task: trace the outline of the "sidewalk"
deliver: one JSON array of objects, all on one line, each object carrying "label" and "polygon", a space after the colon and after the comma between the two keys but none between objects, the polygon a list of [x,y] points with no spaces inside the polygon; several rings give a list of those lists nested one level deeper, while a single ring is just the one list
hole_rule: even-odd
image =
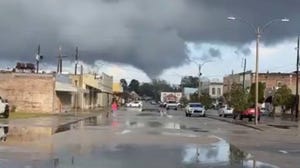
[{"label": "sidewalk", "polygon": [[261,124],[262,124],[275,127],[280,128],[287,129],[292,127],[295,128],[299,128],[300,124],[299,122],[292,121],[287,119],[283,119],[279,117],[274,117],[276,118],[270,117],[263,117],[260,123]]},{"label": "sidewalk", "polygon": [[96,110],[90,110],[88,113],[87,111],[83,112],[75,111],[64,113],[56,114],[52,116],[43,117],[39,117],[22,119],[5,119],[0,121],[0,126],[23,126],[42,127],[51,127],[53,128],[72,123],[88,118],[100,115],[107,110],[105,109],[98,110],[100,109]]},{"label": "sidewalk", "polygon": [[254,120],[250,121],[252,122],[248,122],[248,119],[240,120],[236,119],[235,121],[232,117],[226,118],[220,117],[216,115],[208,115],[209,118],[215,119],[226,122],[234,124],[240,125],[251,128],[261,131],[264,131],[271,128],[288,129],[292,128],[295,129],[299,129],[300,127],[300,123],[298,122],[293,121],[283,120],[280,118],[276,118],[263,116],[257,126],[256,124],[255,126]]}]

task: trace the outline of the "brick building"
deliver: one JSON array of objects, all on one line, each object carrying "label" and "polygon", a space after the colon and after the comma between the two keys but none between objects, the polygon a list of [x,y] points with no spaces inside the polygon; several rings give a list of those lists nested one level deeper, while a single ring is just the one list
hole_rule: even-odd
[{"label": "brick building", "polygon": [[53,113],[59,106],[57,102],[55,88],[55,76],[52,74],[43,74],[21,73],[14,73],[9,72],[5,73],[0,73],[0,95],[5,99],[7,99],[12,109],[18,112],[27,112],[48,113]]},{"label": "brick building", "polygon": [[[266,87],[265,92],[265,96],[271,95],[279,86],[285,85],[292,90],[292,93],[295,94],[296,92],[296,74],[294,73],[272,73],[269,72],[265,73],[259,73],[259,82],[260,82],[264,83]],[[232,74],[224,77],[223,81],[224,85],[223,87],[224,93],[225,93],[229,92],[231,87],[233,83],[241,84],[242,86],[243,82],[243,73],[239,73],[237,74]],[[245,87],[246,89],[250,89],[252,83],[255,83],[255,74],[250,71],[249,71],[245,73]]]},{"label": "brick building", "polygon": [[12,110],[16,112],[50,113],[57,113],[70,111],[75,108],[86,109],[93,109],[97,107],[107,107],[112,99],[112,84],[113,78],[103,73],[100,77],[90,74],[77,75],[61,74],[45,74],[5,72],[0,72],[0,96],[8,100]]}]

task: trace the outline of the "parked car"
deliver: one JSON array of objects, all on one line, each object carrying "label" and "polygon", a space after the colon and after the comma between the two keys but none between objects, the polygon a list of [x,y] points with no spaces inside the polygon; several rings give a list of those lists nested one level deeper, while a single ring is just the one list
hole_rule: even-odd
[{"label": "parked car", "polygon": [[[243,120],[243,118],[248,118],[248,121],[252,121],[252,118],[256,117],[255,116],[255,111],[256,113],[255,107],[250,107],[252,108],[248,108],[242,112],[235,112],[233,116],[234,119],[238,118],[237,117],[241,120]],[[262,114],[260,110],[258,110],[258,122],[260,119],[261,114]]]},{"label": "parked car", "polygon": [[233,114],[234,109],[231,107],[227,105],[222,105],[218,111],[219,116],[221,117],[224,116],[222,117],[232,116]]},{"label": "parked car", "polygon": [[9,105],[7,101],[7,100],[0,99],[0,115],[4,117],[4,118],[8,118],[9,116]]},{"label": "parked car", "polygon": [[134,107],[138,108],[142,107],[142,101],[134,101],[132,102],[128,103],[127,102],[126,107]]},{"label": "parked car", "polygon": [[190,117],[194,115],[199,115],[205,117],[206,113],[205,115],[205,110],[204,106],[200,103],[188,103],[185,109],[185,111],[186,117]]}]

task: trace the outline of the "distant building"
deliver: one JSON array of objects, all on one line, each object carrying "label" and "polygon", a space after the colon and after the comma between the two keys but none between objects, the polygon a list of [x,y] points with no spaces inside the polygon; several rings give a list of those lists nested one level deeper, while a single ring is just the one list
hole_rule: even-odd
[{"label": "distant building", "polygon": [[[264,83],[266,87],[265,92],[265,97],[266,97],[273,94],[280,86],[285,85],[292,90],[292,93],[295,94],[296,92],[296,74],[294,73],[280,73],[268,72],[266,73],[259,73],[259,79],[258,77],[259,82],[260,82]],[[237,74],[232,74],[224,77],[224,93],[228,93],[230,90],[233,83],[241,84],[242,86],[243,82],[243,73],[239,73]],[[249,90],[251,86],[252,83],[255,83],[255,73],[249,71],[245,73],[245,88]]]},{"label": "distant building", "polygon": [[210,82],[209,89],[209,94],[211,98],[216,99],[217,99],[223,96],[223,83],[217,82],[212,82],[211,84]]},{"label": "distant building", "polygon": [[179,102],[182,97],[182,93],[180,92],[161,92],[161,102],[174,101]]},{"label": "distant building", "polygon": [[124,97],[125,94],[122,86],[120,82],[116,83],[113,83],[113,89],[112,87],[113,91],[113,95],[120,104],[125,104],[125,97],[124,99],[125,95]]}]

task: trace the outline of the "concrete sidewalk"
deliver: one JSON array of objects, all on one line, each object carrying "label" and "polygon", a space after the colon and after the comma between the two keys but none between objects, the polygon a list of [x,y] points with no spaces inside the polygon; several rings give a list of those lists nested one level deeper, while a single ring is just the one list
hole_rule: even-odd
[{"label": "concrete sidewalk", "polygon": [[92,117],[100,115],[106,112],[107,109],[102,109],[101,111],[97,110],[98,111],[80,112],[73,112],[63,113],[51,116],[43,117],[38,117],[22,119],[5,119],[0,121],[0,126],[23,126],[42,127],[53,127],[51,128],[57,127],[71,123],[72,123]]},{"label": "concrete sidewalk", "polygon": [[298,122],[293,121],[283,120],[280,118],[267,117],[263,116],[260,121],[256,126],[253,119],[250,123],[248,120],[249,119],[239,120],[237,119],[235,120],[231,117],[226,118],[217,116],[218,115],[208,115],[209,118],[215,119],[226,122],[230,123],[244,126],[255,129],[260,131],[264,131],[272,128],[287,129],[296,129],[300,130],[300,126],[299,128],[300,123]]}]

